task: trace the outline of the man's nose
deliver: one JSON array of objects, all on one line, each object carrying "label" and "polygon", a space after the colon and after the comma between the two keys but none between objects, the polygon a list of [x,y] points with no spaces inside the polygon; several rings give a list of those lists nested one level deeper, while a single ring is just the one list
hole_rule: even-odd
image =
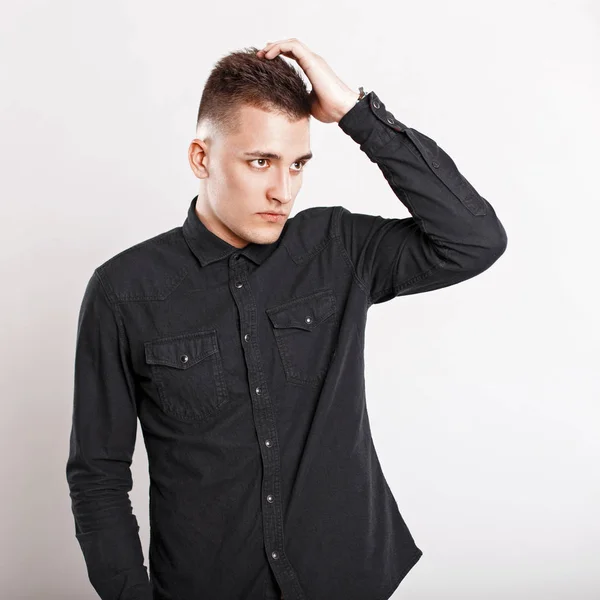
[{"label": "man's nose", "polygon": [[292,200],[292,184],[291,175],[288,173],[283,173],[278,179],[274,190],[273,191],[273,196],[281,202],[288,202]]}]

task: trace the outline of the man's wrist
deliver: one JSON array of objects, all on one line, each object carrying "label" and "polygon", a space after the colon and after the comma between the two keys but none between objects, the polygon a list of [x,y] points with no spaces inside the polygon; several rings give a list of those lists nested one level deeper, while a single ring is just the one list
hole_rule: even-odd
[{"label": "man's wrist", "polygon": [[335,119],[338,124],[342,117],[354,107],[359,99],[360,95],[361,94],[353,92],[354,93],[349,94],[348,98],[340,107],[339,112],[339,116]]}]

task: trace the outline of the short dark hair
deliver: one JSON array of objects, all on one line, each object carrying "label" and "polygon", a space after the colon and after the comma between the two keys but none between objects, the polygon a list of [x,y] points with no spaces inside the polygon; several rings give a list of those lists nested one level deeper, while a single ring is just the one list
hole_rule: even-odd
[{"label": "short dark hair", "polygon": [[235,132],[239,125],[238,111],[241,105],[247,105],[284,114],[292,121],[311,117],[311,108],[310,93],[300,72],[280,55],[270,59],[258,57],[256,53],[259,49],[255,47],[247,47],[224,56],[215,64],[206,81],[202,94],[197,117],[196,128],[201,122],[210,121],[217,130],[225,135]]}]

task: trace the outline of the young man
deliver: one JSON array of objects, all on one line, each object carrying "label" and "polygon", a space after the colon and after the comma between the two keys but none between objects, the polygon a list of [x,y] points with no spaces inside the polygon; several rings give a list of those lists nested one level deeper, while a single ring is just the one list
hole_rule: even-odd
[{"label": "young man", "polygon": [[[320,57],[295,38],[228,55],[218,62],[205,85],[198,114],[197,135],[189,147],[189,162],[201,185],[182,225],[125,250],[96,268],[86,288],[78,321],[73,418],[67,473],[76,530],[92,585],[104,600],[257,600],[285,598],[289,600],[387,600],[422,555],[404,521],[384,477],[372,441],[366,407],[363,354],[366,316],[371,305],[456,284],[487,270],[506,250],[507,235],[491,204],[478,193],[434,140],[398,121],[373,91],[363,97],[346,86]],[[309,117],[338,125],[380,169],[391,188],[413,216],[401,219],[351,212],[339,204],[306,209],[289,218],[310,155]],[[151,534],[148,577],[129,495],[137,419],[141,422],[149,462]],[[298,71],[278,54],[295,59],[313,85],[309,93]]]}]

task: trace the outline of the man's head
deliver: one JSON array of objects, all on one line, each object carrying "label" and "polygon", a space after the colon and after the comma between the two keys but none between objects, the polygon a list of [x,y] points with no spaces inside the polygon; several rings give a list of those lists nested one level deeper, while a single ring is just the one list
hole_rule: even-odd
[{"label": "man's head", "polygon": [[[311,154],[309,128],[311,114],[309,92],[300,73],[280,56],[270,59],[256,57],[257,48],[252,47],[225,56],[216,63],[207,80],[202,95],[197,118],[196,137],[191,143],[188,152],[191,168],[201,182],[195,212],[208,229],[232,245],[242,248],[250,242],[262,244],[272,243],[278,239],[301,186],[304,164]],[[284,213],[284,217],[272,222],[258,214],[271,211]]]}]

